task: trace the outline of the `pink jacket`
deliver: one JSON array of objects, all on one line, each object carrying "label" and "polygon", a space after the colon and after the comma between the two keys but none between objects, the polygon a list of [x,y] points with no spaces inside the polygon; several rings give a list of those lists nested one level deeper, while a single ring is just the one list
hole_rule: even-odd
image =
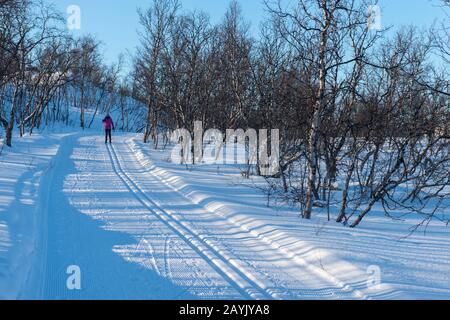
[{"label": "pink jacket", "polygon": [[106,117],[103,121],[103,125],[105,130],[110,130],[115,128],[114,123],[111,117]]}]

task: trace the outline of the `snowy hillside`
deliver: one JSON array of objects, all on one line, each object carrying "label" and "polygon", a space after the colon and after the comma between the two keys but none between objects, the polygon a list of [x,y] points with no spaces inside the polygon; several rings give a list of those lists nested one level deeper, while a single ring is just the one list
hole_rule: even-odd
[{"label": "snowy hillside", "polygon": [[[104,146],[103,136],[94,131],[55,134],[48,133],[19,140],[13,149],[4,150],[0,160],[0,298],[93,299],[379,299],[430,299],[447,298],[450,294],[450,276],[447,271],[450,263],[450,237],[445,226],[430,224],[426,235],[418,233],[406,238],[409,228],[415,221],[392,221],[376,215],[369,217],[360,229],[350,229],[328,221],[323,213],[318,212],[312,221],[300,220],[297,212],[286,207],[266,207],[266,197],[255,185],[262,184],[263,180],[243,181],[239,169],[232,166],[201,166],[188,169],[168,161],[170,149],[156,151],[141,143],[138,135],[124,134],[115,137],[113,145]],[[68,290],[67,283],[69,266],[78,266],[81,272],[81,290]]]}]

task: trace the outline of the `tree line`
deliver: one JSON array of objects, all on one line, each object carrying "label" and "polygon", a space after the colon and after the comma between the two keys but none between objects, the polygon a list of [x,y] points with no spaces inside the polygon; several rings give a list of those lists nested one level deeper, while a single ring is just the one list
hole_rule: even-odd
[{"label": "tree line", "polygon": [[[26,0],[0,0],[0,123],[3,129],[5,144],[11,147],[13,142],[13,129],[18,128],[21,137],[28,131],[31,135],[34,129],[56,123],[73,124],[77,122],[82,129],[91,127],[97,114],[108,112],[113,108],[121,115],[118,119],[118,127],[124,130],[133,130],[142,125],[142,104],[133,98],[128,83],[119,77],[121,70],[121,62],[111,66],[104,64],[99,41],[90,36],[76,38],[70,34],[66,26],[66,18],[52,6],[42,1]],[[79,115],[79,119],[69,117],[74,109]]]},{"label": "tree line", "polygon": [[[212,23],[208,15],[200,11],[186,13],[177,0],[155,0],[149,8],[139,10],[140,44],[132,59],[129,74],[121,76],[121,64],[107,66],[103,64],[96,40],[91,37],[75,39],[64,30],[64,19],[43,3],[11,0],[1,2],[0,9],[0,122],[5,130],[6,144],[11,145],[13,126],[18,126],[20,133],[57,121],[69,122],[70,108],[79,111],[81,128],[90,127],[96,114],[112,109],[119,110],[122,129],[143,132],[144,142],[159,146],[163,131],[184,128],[193,133],[195,121],[202,121],[204,127],[222,130],[243,128],[280,129],[280,173],[267,179],[269,194],[299,207],[302,218],[310,219],[316,206],[328,211],[330,218],[355,228],[379,204],[389,217],[396,212],[415,213],[424,217],[423,225],[435,218],[445,220],[443,208],[447,205],[450,166],[449,141],[449,21],[438,22],[425,31],[406,26],[396,31],[388,29],[374,30],[368,22],[368,7],[374,3],[364,0],[266,0],[264,4],[267,14],[258,36],[252,35],[237,2],[232,0],[221,23]],[[448,0],[440,3],[449,7]]]},{"label": "tree line", "polygon": [[405,27],[395,32],[388,30],[372,30],[368,24],[368,7],[373,2],[352,0],[298,0],[289,5],[284,1],[265,1],[268,17],[262,26],[259,38],[253,39],[237,2],[232,1],[222,22],[214,26],[203,12],[180,13],[179,1],[174,0],[155,1],[150,9],[139,12],[142,29],[140,47],[134,61],[133,77],[140,100],[146,102],[148,108],[144,138],[145,142],[152,140],[158,146],[158,125],[171,129],[186,128],[192,132],[195,121],[202,121],[205,127],[221,129],[253,128],[280,129],[281,139],[280,173],[268,179],[269,191],[300,207],[302,217],[310,219],[315,206],[326,208],[339,207],[335,220],[356,228],[376,204],[381,204],[387,215],[397,212],[412,212],[425,216],[424,223],[440,216],[448,194],[449,170],[449,91],[448,64],[448,25],[437,25],[427,33],[412,27]]}]

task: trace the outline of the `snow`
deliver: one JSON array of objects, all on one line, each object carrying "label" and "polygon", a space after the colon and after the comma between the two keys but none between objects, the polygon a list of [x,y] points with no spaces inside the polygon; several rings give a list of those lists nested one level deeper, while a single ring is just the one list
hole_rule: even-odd
[{"label": "snow", "polygon": [[[105,144],[100,130],[60,132],[50,130],[40,135],[15,140],[14,149],[5,149],[0,157],[0,299],[361,299],[448,299],[450,295],[450,244],[449,229],[437,223],[431,222],[426,234],[416,233],[406,238],[410,226],[418,222],[412,219],[393,221],[379,214],[370,215],[359,229],[350,229],[328,221],[323,213],[316,212],[312,221],[301,220],[295,210],[278,204],[267,207],[267,199],[259,188],[265,182],[261,179],[244,180],[237,165],[180,166],[169,161],[171,149],[157,150],[141,143],[141,136],[133,134],[116,134],[111,146]],[[66,285],[69,266],[79,266],[81,273],[81,290],[69,290]],[[372,277],[379,273],[379,281]]]},{"label": "snow", "polygon": [[36,259],[40,259],[41,249],[39,242],[40,236],[44,229],[42,212],[39,208],[40,204],[40,181],[43,175],[47,174],[51,169],[53,157],[56,155],[62,135],[48,135],[44,137],[40,136],[29,137],[16,141],[16,148],[12,151],[4,148],[0,157],[0,299],[14,299],[27,290],[26,285]]}]

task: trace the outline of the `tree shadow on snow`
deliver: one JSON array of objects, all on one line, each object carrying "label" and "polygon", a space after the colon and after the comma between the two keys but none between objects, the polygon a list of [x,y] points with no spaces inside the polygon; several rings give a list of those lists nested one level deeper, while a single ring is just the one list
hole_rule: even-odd
[{"label": "tree shadow on snow", "polygon": [[[48,208],[48,251],[46,269],[46,282],[44,288],[44,299],[106,299],[110,300],[121,299],[196,299],[188,292],[189,288],[178,286],[158,274],[153,270],[132,262],[127,261],[114,250],[120,247],[138,247],[138,240],[128,233],[105,230],[105,223],[94,219],[87,215],[82,213],[69,202],[68,194],[64,192],[64,186],[65,180],[68,176],[76,173],[74,161],[71,157],[74,143],[65,143],[62,147],[55,167],[54,178],[50,183],[50,196]],[[66,283],[68,277],[67,268],[74,265],[79,267],[81,272],[81,290],[68,290]]]}]

